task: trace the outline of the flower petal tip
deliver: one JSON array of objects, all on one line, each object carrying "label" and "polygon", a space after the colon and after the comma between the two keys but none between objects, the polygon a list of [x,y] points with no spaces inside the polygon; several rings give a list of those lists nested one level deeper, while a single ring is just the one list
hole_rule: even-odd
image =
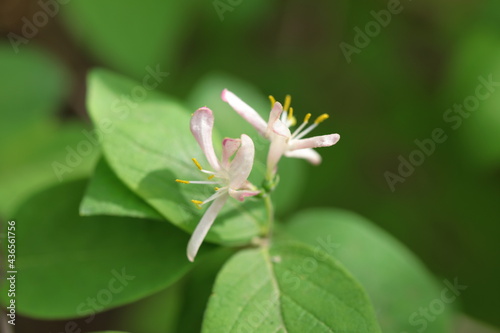
[{"label": "flower petal tip", "polygon": [[211,109],[205,106],[203,107],[202,107],[196,110],[194,114],[192,115],[199,113],[207,113],[211,115],[213,115],[213,113]]},{"label": "flower petal tip", "polygon": [[221,93],[221,99],[225,102],[227,102],[227,100],[226,96],[229,91],[227,89],[223,89]]}]

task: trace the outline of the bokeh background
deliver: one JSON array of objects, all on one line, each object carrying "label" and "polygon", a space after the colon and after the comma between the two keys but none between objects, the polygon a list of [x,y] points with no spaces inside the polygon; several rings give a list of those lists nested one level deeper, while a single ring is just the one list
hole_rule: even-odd
[{"label": "bokeh background", "polygon": [[[319,114],[326,112],[332,116],[314,134],[340,133],[343,139],[333,148],[321,151],[324,161],[321,168],[306,167],[308,173],[302,174],[301,195],[280,218],[284,219],[302,208],[331,206],[349,209],[369,218],[408,246],[439,279],[458,279],[469,288],[460,296],[461,308],[467,315],[494,326],[500,326],[500,93],[499,86],[454,128],[443,118],[448,109],[474,95],[482,77],[500,83],[500,4],[493,0],[402,1],[386,26],[380,26],[360,43],[359,31],[375,19],[373,14],[394,5],[394,1],[267,1],[263,0],[119,1],[48,1],[8,0],[0,3],[0,162],[0,218],[12,218],[17,206],[33,192],[58,182],[50,163],[67,155],[66,147],[81,140],[81,129],[92,128],[85,107],[85,76],[92,67],[104,67],[141,81],[148,67],[158,66],[170,74],[157,89],[182,100],[187,99],[200,85],[223,81],[252,85],[264,98],[271,94],[282,100],[285,94],[292,94],[295,112]],[[136,332],[162,332],[165,318],[159,311],[166,301],[161,295],[176,292],[174,287],[165,292],[134,304],[101,314],[86,329],[136,325]],[[386,179],[386,172],[397,174],[401,156],[406,160],[418,147],[414,141],[430,139],[435,128],[442,128],[447,137],[408,177],[391,188]],[[20,317],[17,332],[41,332],[61,330],[61,321],[46,322]],[[85,159],[65,180],[90,175],[98,156],[97,151]],[[341,48],[342,42],[358,48],[347,59]]]}]

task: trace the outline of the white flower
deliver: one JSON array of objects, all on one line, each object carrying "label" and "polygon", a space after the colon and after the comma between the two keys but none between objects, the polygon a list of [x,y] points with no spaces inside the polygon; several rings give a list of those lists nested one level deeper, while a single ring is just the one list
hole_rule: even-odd
[{"label": "white flower", "polygon": [[303,139],[304,136],[308,134],[322,122],[328,118],[328,114],[321,114],[311,125],[307,126],[311,116],[310,112],[306,115],[301,125],[296,128],[292,133],[289,128],[296,125],[296,120],[293,114],[293,108],[290,107],[291,97],[287,95],[284,107],[270,95],[272,109],[267,123],[257,112],[233,93],[224,88],[221,96],[222,100],[228,103],[231,107],[254,127],[262,136],[271,141],[267,164],[269,174],[274,174],[278,163],[282,155],[290,157],[306,159],[311,163],[316,165],[321,163],[321,157],[313,148],[332,146],[338,142],[340,138],[340,134],[332,134],[319,136]]},{"label": "white flower", "polygon": [[[230,196],[238,200],[243,201],[245,197],[256,195],[260,193],[247,181],[247,179],[252,169],[255,151],[253,141],[247,135],[242,134],[240,139],[232,139],[228,138],[224,139],[222,143],[223,147],[222,158],[220,162],[216,156],[212,141],[212,131],[214,123],[214,117],[212,111],[207,108],[200,108],[192,116],[190,125],[192,133],[205,155],[207,160],[211,167],[212,171],[203,169],[199,162],[193,158],[193,161],[200,171],[209,175],[207,181],[188,181],[176,179],[177,182],[187,184],[206,184],[217,185],[220,187],[215,187],[215,193],[204,201],[192,200],[199,208],[206,203],[213,202],[207,210],[198,224],[189,241],[187,249],[188,260],[193,261],[205,237],[217,216],[220,211]],[[234,155],[232,160],[229,159]]]}]

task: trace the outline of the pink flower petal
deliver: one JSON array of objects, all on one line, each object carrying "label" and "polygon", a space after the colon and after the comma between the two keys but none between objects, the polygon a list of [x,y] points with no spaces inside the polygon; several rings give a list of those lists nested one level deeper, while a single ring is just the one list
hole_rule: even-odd
[{"label": "pink flower petal", "polygon": [[190,125],[191,131],[200,146],[206,157],[208,162],[214,171],[218,171],[220,168],[219,162],[215,154],[212,141],[212,131],[214,123],[214,118],[213,114],[211,110],[205,107],[204,107],[197,110],[192,117]]},{"label": "pink flower petal", "polygon": [[263,118],[251,107],[244,102],[238,97],[233,93],[226,89],[223,89],[221,96],[222,100],[226,102],[239,114],[255,128],[260,134],[264,136],[266,132],[267,125]]},{"label": "pink flower petal", "polygon": [[285,156],[293,158],[297,158],[304,159],[311,163],[311,164],[316,165],[320,164],[322,160],[321,156],[314,150],[312,149],[298,149],[300,150],[288,151],[285,154]]},{"label": "pink flower petal", "polygon": [[[291,137],[291,133],[288,127],[282,121],[278,119],[273,124],[273,125],[272,129],[273,133],[279,136],[287,138],[287,139]],[[274,138],[271,139],[274,140]]]},{"label": "pink flower petal", "polygon": [[328,147],[333,145],[337,143],[340,138],[340,134],[331,134],[329,135],[318,136],[314,137],[305,139],[296,140],[292,140],[291,143],[290,150],[294,150],[308,148]]},{"label": "pink flower petal", "polygon": [[281,115],[283,111],[283,109],[282,105],[278,102],[276,102],[273,107],[270,114],[267,126],[266,135],[268,139],[271,135],[271,131],[274,131],[274,127],[276,122],[279,121]]},{"label": "pink flower petal", "polygon": [[233,189],[237,189],[241,188],[246,181],[249,176],[253,166],[254,157],[255,151],[254,144],[251,138],[244,134],[241,134],[241,145],[236,154],[230,165],[229,171],[229,175],[230,181],[229,187]]},{"label": "pink flower petal", "polygon": [[276,172],[276,168],[279,161],[287,149],[288,142],[288,137],[278,135],[274,135],[271,141],[267,159],[267,174],[273,174]]},{"label": "pink flower petal", "polygon": [[241,190],[231,190],[230,188],[229,192],[230,196],[240,201],[244,201],[245,198],[248,197],[257,195],[261,192],[259,191]]},{"label": "pink flower petal", "polygon": [[222,157],[222,161],[221,162],[223,167],[227,169],[229,166],[229,160],[232,155],[237,151],[241,144],[241,139],[239,139],[225,138],[222,143],[223,147]]},{"label": "pink flower petal", "polygon": [[210,206],[205,213],[195,229],[189,241],[187,249],[187,257],[192,263],[202,243],[214,221],[220,211],[228,199],[229,195],[225,194],[216,199]]}]

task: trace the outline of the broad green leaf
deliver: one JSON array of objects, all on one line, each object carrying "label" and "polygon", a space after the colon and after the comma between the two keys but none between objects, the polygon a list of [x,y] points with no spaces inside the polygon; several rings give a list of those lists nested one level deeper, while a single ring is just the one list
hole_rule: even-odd
[{"label": "broad green leaf", "polygon": [[[143,99],[134,95],[140,86],[137,83],[103,70],[96,70],[89,75],[89,86],[88,107],[94,123],[98,130],[104,133],[102,143],[104,154],[110,167],[124,184],[161,214],[169,221],[185,230],[193,231],[203,212],[197,209],[189,200],[207,198],[214,193],[214,188],[208,185],[178,184],[175,179],[199,180],[207,178],[193,165],[191,158],[197,158],[202,165],[209,166],[202,152],[189,130],[190,112],[174,101],[162,95],[147,90]],[[241,244],[246,243],[261,232],[265,219],[265,211],[260,199],[249,198],[242,204],[231,198],[219,215],[207,237],[208,240],[226,244]],[[214,133],[214,145],[220,148],[220,141]]]},{"label": "broad green leaf", "polygon": [[87,188],[85,195],[80,206],[80,214],[84,216],[97,215],[130,216],[128,217],[146,218],[163,220],[163,217],[143,200],[124,185],[117,177],[110,168],[105,160],[101,158],[94,171],[94,173]]},{"label": "broad green leaf", "polygon": [[327,254],[304,245],[291,243],[276,245],[270,249],[266,247],[241,251],[231,258],[218,275],[204,319],[203,332],[298,332],[380,332],[368,298],[362,288],[344,268]]},{"label": "broad green leaf", "polygon": [[[190,108],[194,110],[202,106],[207,106],[212,109],[217,120],[215,125],[220,132],[229,137],[237,137],[243,133],[247,134],[253,139],[256,149],[256,161],[254,167],[256,171],[250,181],[256,182],[261,180],[266,168],[265,164],[269,147],[269,141],[258,135],[255,129],[239,115],[225,102],[221,98],[221,92],[225,88],[233,92],[258,112],[267,121],[270,111],[270,103],[267,95],[275,93],[270,92],[266,95],[250,85],[227,74],[213,73],[203,78],[193,90],[188,99]],[[279,163],[279,173],[281,181],[273,194],[273,202],[278,213],[284,212],[296,204],[306,183],[306,178],[300,176],[305,172],[307,161],[284,157]],[[284,96],[274,96],[283,102]]]},{"label": "broad green leaf", "polygon": [[[24,203],[16,215],[16,268],[18,272],[16,284],[17,288],[16,301],[18,313],[35,318],[66,318],[91,315],[95,312],[111,308],[143,298],[170,285],[186,272],[191,267],[184,253],[189,236],[167,223],[152,220],[110,217],[78,217],[78,206],[84,191],[85,182],[79,181],[62,184],[37,194]],[[4,303],[7,293],[2,289],[2,296]]]},{"label": "broad green leaf", "polygon": [[147,75],[146,66],[155,68],[158,63],[166,66],[162,69],[167,71],[178,50],[184,34],[189,27],[190,14],[197,2],[149,0],[139,2],[131,1],[109,0],[104,2],[84,1],[73,1],[62,8],[62,17],[69,30],[82,44],[87,46],[92,54],[102,61],[114,68],[140,79]]},{"label": "broad green leaf", "polygon": [[[417,258],[395,239],[365,219],[353,213],[346,211],[334,209],[316,209],[301,213],[292,219],[286,229],[294,238],[326,252],[343,263],[361,283],[373,302],[381,328],[385,332],[399,332],[406,331],[411,332],[424,327],[426,332],[431,333],[449,332],[451,328],[452,306],[459,299],[449,290],[446,295],[447,299],[442,301],[442,290],[447,289],[447,283],[438,284]],[[430,310],[433,320],[428,320],[419,312],[421,308],[428,308],[432,305],[437,310]],[[450,281],[453,285],[454,277],[449,277]],[[453,302],[444,302],[452,297]]]}]

